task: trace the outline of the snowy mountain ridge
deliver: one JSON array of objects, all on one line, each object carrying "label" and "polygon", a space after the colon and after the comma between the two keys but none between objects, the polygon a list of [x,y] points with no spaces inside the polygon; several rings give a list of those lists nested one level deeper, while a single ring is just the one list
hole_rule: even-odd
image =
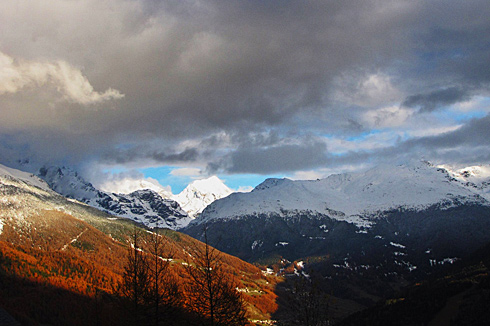
[{"label": "snowy mountain ridge", "polygon": [[210,204],[216,200],[223,198],[231,194],[233,191],[229,188],[216,176],[211,177],[206,179],[196,180],[191,183],[180,193],[171,197],[181,205],[182,209],[188,213],[190,217],[195,217],[200,213]]},{"label": "snowy mountain ridge", "polygon": [[327,215],[338,220],[353,223],[359,227],[369,227],[373,222],[372,217],[378,212],[395,209],[409,209],[422,210],[432,205],[449,207],[463,203],[476,203],[482,205],[490,205],[490,166],[474,166],[461,169],[451,169],[445,166],[435,166],[425,161],[409,165],[382,165],[360,173],[349,173],[332,175],[324,179],[296,181],[285,179],[267,179],[249,193],[234,193],[217,177],[194,181],[179,194],[166,199],[166,194],[150,190],[140,190],[125,194],[117,194],[99,190],[79,176],[76,172],[68,168],[53,167],[40,169],[39,175],[44,181],[31,174],[0,165],[0,174],[12,178],[17,179],[47,191],[51,190],[109,213],[131,219],[151,227],[161,226],[176,229],[185,227],[196,216],[203,211],[195,223],[200,223],[217,218],[236,218],[241,216],[274,213],[290,216],[303,212]]},{"label": "snowy mountain ridge", "polygon": [[108,193],[129,194],[139,190],[149,189],[154,191],[158,193],[162,198],[167,199],[171,199],[173,195],[170,191],[161,186],[158,181],[152,182],[146,179],[142,179],[124,178],[126,179],[116,180],[117,181],[112,180],[109,182],[103,183],[97,187],[98,189]]},{"label": "snowy mountain ridge", "polygon": [[102,191],[97,189],[90,183],[86,181],[74,171],[65,167],[45,167],[40,169],[39,176],[47,182],[54,191],[66,197],[74,199],[114,215],[125,217],[149,227],[167,227],[173,229],[181,228],[188,224],[191,219],[181,208],[178,203],[171,199],[163,197],[153,190],[148,189],[135,191],[129,194],[118,194]]},{"label": "snowy mountain ridge", "polygon": [[21,181],[27,184],[41,189],[48,192],[52,191],[48,184],[44,181],[33,174],[4,166],[0,164],[0,177],[13,179],[16,180]]},{"label": "snowy mountain ridge", "polygon": [[490,165],[482,165],[466,167],[461,169],[455,169],[443,165],[439,166],[447,170],[450,175],[454,178],[462,183],[467,187],[473,188],[477,191],[484,197],[488,200],[490,200]]},{"label": "snowy mountain ridge", "polygon": [[[66,167],[42,167],[37,175],[0,165],[0,175],[15,179],[50,192],[55,192],[68,198],[77,200],[88,205],[102,210],[108,213],[127,218],[143,224],[149,227],[165,227],[176,229],[184,227],[209,204],[217,199],[225,197],[233,192],[218,177],[214,176],[206,179],[196,180],[190,184],[178,195],[174,195],[164,189],[144,180],[139,181],[139,189],[128,193],[115,193],[98,189],[84,179],[75,171]],[[130,185],[134,187],[134,183]]]},{"label": "snowy mountain ridge", "polygon": [[337,275],[340,269],[356,274],[361,271],[360,277],[364,279],[364,267],[369,266],[375,277],[409,277],[413,274],[430,273],[437,262],[453,257],[462,258],[490,241],[490,203],[485,188],[476,187],[467,180],[473,176],[462,172],[458,178],[450,171],[426,162],[418,162],[404,165],[394,165],[386,164],[363,171],[331,175],[324,179],[296,181],[285,179],[267,179],[249,193],[234,193],[209,205],[197,218],[181,231],[198,239],[219,243],[219,249],[248,261],[259,262],[268,264],[282,258],[290,261],[314,258],[320,260],[318,269],[324,269],[321,276]]},{"label": "snowy mountain ridge", "polygon": [[74,216],[80,216],[81,211],[86,212],[82,207],[89,207],[76,201],[70,200],[50,189],[47,183],[38,177],[32,174],[0,165],[0,226],[0,235],[5,223],[15,225],[30,226],[29,216],[39,216],[41,210],[52,211],[58,211],[70,214]]},{"label": "snowy mountain ridge", "polygon": [[451,168],[444,165],[439,166],[444,168],[455,177],[461,180],[475,182],[475,183],[487,181],[490,179],[490,165],[483,165],[471,166],[455,170]]},{"label": "snowy mountain ridge", "polygon": [[394,166],[387,164],[373,168],[365,172],[332,175],[324,179],[303,181],[295,181],[287,179],[267,179],[250,193],[235,193],[208,206],[194,223],[203,223],[213,219],[228,218],[238,218],[242,216],[275,213],[286,216],[300,212],[307,212],[327,215],[338,220],[350,222],[360,227],[368,227],[372,221],[368,221],[365,217],[375,215],[379,212],[397,209],[407,209],[422,210],[434,205],[439,205],[443,207],[451,207],[462,203],[486,205],[490,205],[488,194],[484,191],[468,185],[453,177],[452,173],[443,168],[435,166],[427,162],[419,162],[415,164]]}]

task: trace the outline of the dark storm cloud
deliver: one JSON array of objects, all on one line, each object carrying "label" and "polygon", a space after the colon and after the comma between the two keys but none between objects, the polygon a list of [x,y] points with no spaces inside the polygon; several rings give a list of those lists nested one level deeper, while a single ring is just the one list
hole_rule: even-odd
[{"label": "dark storm cloud", "polygon": [[[0,2],[0,51],[14,59],[14,69],[6,70],[17,78],[14,86],[4,90],[0,87],[0,135],[15,135],[17,143],[26,145],[11,149],[8,156],[34,156],[62,160],[127,164],[142,162],[199,162],[203,166],[209,163],[232,173],[247,172],[268,173],[312,168],[325,162],[326,151],[320,143],[294,144],[288,141],[308,134],[336,136],[370,131],[362,116],[366,111],[401,103],[427,113],[475,96],[489,94],[490,8],[486,1],[237,1],[210,0],[200,1],[122,1],[117,0],[70,2],[52,0],[49,6],[31,6],[27,3]],[[134,149],[120,150],[128,143],[134,144]],[[351,157],[366,155],[360,151]],[[380,87],[380,80],[390,87]],[[37,74],[41,66],[45,74]],[[79,88],[71,88],[78,81]]]},{"label": "dark storm cloud", "polygon": [[440,1],[427,2],[427,8],[421,14],[424,20],[431,22],[423,29],[417,29],[417,35],[420,40],[416,49],[423,60],[420,60],[418,66],[428,70],[427,76],[431,81],[444,78],[446,82],[453,82],[486,87],[490,81],[490,68],[487,63],[490,57],[490,25],[488,20],[489,6],[483,1],[474,1],[468,2],[452,1],[448,2]]},{"label": "dark storm cloud", "polygon": [[451,105],[460,102],[469,100],[470,96],[468,91],[457,87],[446,88],[448,89],[437,90],[430,93],[423,94],[413,95],[407,98],[403,103],[403,105],[412,108],[419,107],[419,112],[431,112],[441,107]]},{"label": "dark storm cloud", "polygon": [[211,163],[208,167],[209,172],[214,172],[223,171],[229,173],[251,173],[266,174],[280,172],[291,172],[297,170],[320,167],[326,163],[327,153],[326,144],[313,141],[312,142],[299,144],[287,144],[270,147],[258,148],[254,147],[240,148],[232,152],[229,156],[224,158],[221,162]]},{"label": "dark storm cloud", "polygon": [[[287,121],[296,114],[325,107],[325,100],[332,78],[344,70],[404,51],[403,42],[393,47],[391,34],[413,19],[409,14],[414,9],[396,5],[384,7],[363,1],[348,3],[311,2],[307,3],[291,1],[267,5],[260,2],[224,1],[204,1],[196,5],[189,2],[153,2],[149,8],[136,2],[124,3],[110,16],[106,17],[103,3],[94,11],[88,6],[82,16],[106,27],[96,30],[97,35],[84,35],[92,32],[90,27],[81,25],[74,12],[66,12],[61,24],[76,32],[72,35],[65,34],[63,28],[58,34],[44,35],[45,39],[60,37],[59,43],[52,47],[52,57],[64,52],[69,45],[83,40],[87,48],[74,47],[81,52],[71,53],[70,60],[76,65],[84,66],[89,79],[97,86],[109,85],[126,95],[120,103],[118,112],[99,112],[97,120],[91,119],[92,125],[83,121],[91,117],[81,112],[79,118],[90,130],[104,125],[112,133],[147,132],[157,135],[173,136],[177,133],[181,137],[186,133],[206,133],[217,128],[234,128],[247,122],[251,129],[256,125],[287,125]],[[32,26],[49,25],[47,18],[35,17]],[[24,50],[38,51],[36,43],[27,43]],[[124,25],[122,30],[114,29],[116,23]],[[59,120],[71,119],[70,115],[62,115]],[[114,22],[119,14],[121,21]]]},{"label": "dark storm cloud", "polygon": [[181,152],[173,153],[171,151],[165,152],[158,150],[150,150],[147,148],[138,146],[127,149],[114,150],[114,151],[107,153],[103,155],[103,162],[107,164],[116,164],[121,165],[134,162],[139,162],[149,164],[171,164],[189,162],[194,162],[198,157],[198,151],[193,148],[187,148]]}]

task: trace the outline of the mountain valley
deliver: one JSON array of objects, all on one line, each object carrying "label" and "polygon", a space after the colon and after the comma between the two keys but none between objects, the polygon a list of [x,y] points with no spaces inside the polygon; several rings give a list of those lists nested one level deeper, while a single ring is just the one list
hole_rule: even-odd
[{"label": "mountain valley", "polygon": [[364,306],[371,306],[380,299],[394,293],[403,286],[423,280],[457,262],[463,261],[482,246],[490,242],[490,204],[486,185],[489,179],[487,174],[478,184],[467,180],[463,174],[457,174],[426,162],[420,162],[414,165],[382,166],[360,173],[333,175],[325,179],[309,181],[295,181],[284,179],[268,179],[249,193],[235,193],[208,206],[199,217],[181,231],[201,240],[204,235],[221,250],[251,262],[256,262],[267,266],[280,274],[301,274],[318,273],[329,291],[336,296],[354,301]]},{"label": "mountain valley", "polygon": [[[153,234],[128,218],[111,215],[76,200],[64,197],[50,189],[46,183],[34,175],[5,167],[0,167],[0,279],[1,305],[23,324],[35,325],[39,324],[66,325],[111,324],[118,320],[117,289],[127,271],[125,266],[135,232],[141,233],[141,250],[149,253]],[[281,280],[273,275],[265,275],[259,268],[227,254],[219,254],[227,274],[237,282],[237,287],[243,295],[249,319],[268,320],[275,309],[274,285]],[[167,229],[158,231],[164,242],[165,256],[159,258],[169,263],[169,272],[177,280],[177,284],[185,284],[187,279],[185,267],[193,249],[203,250],[203,244],[186,235]],[[189,313],[182,312],[179,319]],[[182,324],[175,320],[176,325]]]},{"label": "mountain valley", "polygon": [[[17,286],[23,296],[28,297],[43,293],[23,310],[17,310],[13,307],[24,300],[17,296],[0,303],[19,320],[31,320],[37,304],[62,289],[64,298],[89,310],[98,291],[110,297],[124,273],[124,262],[132,232],[136,229],[160,232],[165,237],[173,271],[180,280],[189,247],[202,245],[193,238],[210,244],[224,252],[223,258],[229,272],[239,279],[250,319],[257,323],[274,319],[286,326],[292,310],[291,303],[301,306],[291,295],[303,279],[328,299],[328,304],[317,298],[327,313],[329,322],[337,322],[358,311],[375,306],[387,298],[399,296],[404,287],[422,282],[467,262],[478,249],[490,242],[490,206],[488,188],[490,179],[484,167],[454,171],[425,162],[412,165],[382,166],[363,172],[330,176],[324,180],[296,181],[285,179],[267,179],[250,193],[233,193],[216,177],[207,182],[193,182],[181,195],[180,202],[186,201],[192,209],[188,215],[175,200],[153,190],[143,189],[127,194],[116,194],[99,191],[68,168],[47,168],[40,171],[43,180],[32,174],[0,166],[0,241],[5,277],[11,279],[12,287],[4,285],[4,291],[12,291]],[[44,293],[37,284],[54,288]],[[18,281],[18,277],[33,283],[28,286]],[[55,308],[51,305],[47,310],[55,315]],[[104,311],[110,315],[111,308],[108,304]]]}]

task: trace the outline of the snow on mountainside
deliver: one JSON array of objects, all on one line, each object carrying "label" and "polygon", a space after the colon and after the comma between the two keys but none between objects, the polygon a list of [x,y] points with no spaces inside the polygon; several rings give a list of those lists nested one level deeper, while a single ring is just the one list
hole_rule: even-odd
[{"label": "snow on mountainside", "polygon": [[360,227],[369,227],[373,222],[364,217],[374,215],[378,212],[401,208],[422,210],[430,206],[439,204],[442,208],[449,207],[462,203],[473,203],[483,205],[489,205],[489,201],[484,198],[482,192],[466,185],[457,180],[445,169],[436,167],[427,162],[419,162],[412,165],[382,165],[361,173],[351,173],[332,175],[322,180],[296,181],[285,179],[268,179],[258,186],[251,193],[235,193],[208,206],[194,223],[200,223],[219,218],[230,218],[267,213],[277,213],[283,215],[294,214],[298,212],[309,212],[325,214],[335,219],[352,223]]},{"label": "snow on mountainside", "polygon": [[162,198],[166,199],[170,199],[173,195],[171,192],[160,185],[156,182],[151,182],[145,179],[137,179],[128,178],[119,180],[107,182],[102,184],[98,186],[99,190],[106,192],[122,194],[128,194],[140,190],[147,189],[152,190],[159,194]]},{"label": "snow on mountainside", "polygon": [[209,178],[194,181],[190,184],[180,193],[171,197],[181,205],[182,209],[186,211],[191,217],[194,217],[200,213],[210,204],[216,200],[223,198],[231,194],[233,191],[229,188],[216,176],[213,176]]},{"label": "snow on mountainside", "polygon": [[51,191],[47,183],[36,176],[30,173],[25,172],[15,169],[0,165],[0,177],[6,177],[25,182],[25,183],[39,188],[46,191]]},{"label": "snow on mountainside", "polygon": [[4,224],[21,224],[25,226],[29,224],[26,220],[26,216],[38,215],[40,210],[55,211],[65,211],[71,209],[60,202],[67,202],[66,198],[50,189],[47,183],[32,174],[0,165],[0,234],[2,234]]},{"label": "snow on mountainside", "polygon": [[474,166],[466,167],[461,169],[455,170],[449,167],[441,166],[441,167],[446,169],[450,174],[454,178],[461,182],[467,187],[472,188],[485,198],[490,201],[490,165],[482,165],[480,166]]},{"label": "snow on mountainside", "polygon": [[100,191],[87,182],[74,171],[68,168],[50,167],[40,169],[39,176],[47,182],[53,190],[69,198],[75,199],[94,207],[115,215],[125,217],[150,227],[167,227],[173,229],[181,228],[189,223],[191,219],[189,217],[174,200],[163,197],[151,189],[135,191],[129,194],[118,194]]}]

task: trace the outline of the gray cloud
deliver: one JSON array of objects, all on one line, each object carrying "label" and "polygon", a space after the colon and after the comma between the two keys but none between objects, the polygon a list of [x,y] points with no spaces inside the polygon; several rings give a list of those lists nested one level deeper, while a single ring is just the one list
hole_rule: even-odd
[{"label": "gray cloud", "polygon": [[327,161],[327,149],[324,143],[313,141],[299,144],[286,144],[269,147],[264,147],[260,148],[254,147],[240,148],[234,151],[219,162],[213,162],[208,165],[208,171],[214,173],[221,171],[228,173],[252,173],[265,174],[281,172],[290,172],[303,169],[316,168],[324,165]]},{"label": "gray cloud", "polygon": [[[431,137],[425,137],[408,140],[402,144],[402,147],[409,149],[420,147],[430,149],[439,149],[443,150],[448,148],[468,147],[487,146],[490,138],[490,114],[482,118],[471,120],[460,128],[454,131]],[[461,155],[464,155],[464,148],[461,148]]]},{"label": "gray cloud", "polygon": [[420,107],[419,112],[431,112],[443,106],[451,105],[462,101],[466,101],[470,99],[470,95],[468,91],[457,87],[453,87],[434,91],[430,93],[414,95],[408,97],[403,103],[403,105],[411,108]]},{"label": "gray cloud", "polygon": [[490,114],[480,119],[472,119],[460,128],[456,130],[433,136],[429,136],[414,138],[398,142],[394,145],[381,148],[369,151],[352,151],[340,156],[328,155],[328,161],[326,165],[330,167],[336,167],[346,165],[356,165],[368,163],[375,164],[388,161],[398,163],[414,160],[428,159],[436,163],[483,164],[489,162],[490,154],[490,150],[488,147],[488,139],[490,139]]},{"label": "gray cloud", "polygon": [[[363,115],[370,110],[402,104],[427,113],[469,98],[489,94],[490,71],[488,66],[490,34],[490,7],[486,1],[396,1],[384,2],[365,0],[343,2],[321,1],[225,1],[221,0],[189,1],[125,1],[119,0],[71,2],[53,0],[49,6],[32,6],[26,2],[0,2],[0,51],[17,62],[66,63],[84,85],[90,85],[88,101],[60,101],[60,94],[67,94],[59,78],[39,85],[34,78],[14,92],[0,94],[0,139],[5,149],[0,158],[4,162],[16,157],[35,157],[40,160],[52,160],[84,163],[97,162],[135,166],[144,162],[165,163],[199,163],[234,173],[248,172],[265,173],[313,168],[325,163],[325,157],[333,164],[338,160],[357,162],[372,156],[361,151],[353,152],[343,158],[330,157],[319,142],[303,142],[305,135],[343,138],[369,131],[370,126],[363,124]],[[398,144],[397,150],[376,153],[382,157],[404,154],[401,148],[418,153],[418,148],[433,148],[444,146],[444,140],[431,139],[426,147],[420,139]],[[466,134],[454,134],[453,141],[457,141]],[[303,140],[297,144],[289,141],[296,138]],[[113,88],[120,93],[106,93]]]},{"label": "gray cloud", "polygon": [[145,164],[170,164],[190,162],[195,162],[199,154],[196,148],[187,148],[179,152],[172,152],[172,150],[165,152],[158,150],[153,150],[142,147],[131,147],[133,148],[116,150],[104,154],[102,162],[106,164],[115,164],[119,165],[123,164],[127,164],[135,162],[139,162]]}]

